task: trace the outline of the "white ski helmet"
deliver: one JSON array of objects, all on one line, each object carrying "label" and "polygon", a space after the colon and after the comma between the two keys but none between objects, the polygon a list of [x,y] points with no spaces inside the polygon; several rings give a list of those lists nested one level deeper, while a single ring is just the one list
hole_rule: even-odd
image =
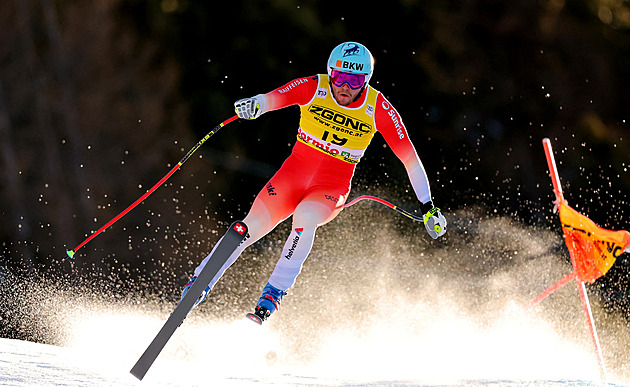
[{"label": "white ski helmet", "polygon": [[330,77],[332,69],[334,69],[348,73],[361,74],[365,75],[365,85],[367,85],[373,73],[374,59],[369,50],[362,44],[355,42],[346,42],[339,45],[333,49],[328,60],[328,74]]}]

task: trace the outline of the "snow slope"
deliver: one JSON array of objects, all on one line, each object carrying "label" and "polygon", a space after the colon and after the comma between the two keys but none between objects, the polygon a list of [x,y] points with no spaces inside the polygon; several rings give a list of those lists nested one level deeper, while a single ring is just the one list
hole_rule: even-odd
[{"label": "snow slope", "polygon": [[391,324],[380,324],[360,332],[347,328],[329,333],[326,343],[320,343],[316,354],[305,361],[296,358],[295,353],[283,345],[283,337],[271,327],[260,327],[248,321],[210,322],[193,318],[182,326],[141,383],[127,372],[164,321],[161,317],[138,314],[105,312],[88,314],[67,326],[75,333],[67,347],[61,347],[0,338],[0,386],[193,386],[421,386],[599,386],[596,367],[588,352],[570,343],[562,343],[548,326],[538,323],[531,324],[514,310],[506,312],[506,319],[483,329],[450,311],[421,329],[405,320],[396,320]]},{"label": "snow slope", "polygon": [[[261,265],[272,269],[276,254],[263,249],[244,254],[213,291],[214,298],[197,307],[171,339],[141,383],[128,373],[164,322],[177,301],[171,292],[169,300],[151,301],[145,297],[122,299],[97,292],[88,296],[72,283],[60,290],[48,287],[37,277],[32,285],[16,284],[8,287],[5,297],[16,296],[12,317],[40,341],[59,344],[55,346],[0,338],[0,386],[418,386],[601,386],[599,371],[590,343],[575,285],[567,285],[533,309],[524,308],[531,299],[570,270],[570,265],[553,247],[562,242],[560,233],[524,227],[506,217],[451,216],[448,242],[433,243],[417,237],[409,238],[379,229],[362,227],[375,215],[366,210],[367,220],[356,221],[361,212],[356,210],[341,216],[341,221],[319,232],[320,242],[280,311],[261,327],[244,319],[263,282],[246,270],[256,254],[269,261]],[[595,296],[591,300],[608,372],[608,381],[617,385],[630,385],[630,329],[623,315],[604,311]],[[252,294],[237,294],[231,286],[241,289],[246,285]]]}]

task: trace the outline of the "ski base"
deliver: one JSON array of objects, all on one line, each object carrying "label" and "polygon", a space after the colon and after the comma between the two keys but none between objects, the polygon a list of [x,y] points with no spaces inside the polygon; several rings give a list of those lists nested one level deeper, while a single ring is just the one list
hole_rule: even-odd
[{"label": "ski base", "polygon": [[175,331],[182,323],[194,306],[195,303],[210,282],[236,249],[247,236],[247,226],[241,221],[236,221],[230,227],[217,246],[215,251],[210,259],[186,294],[180,301],[151,343],[130,371],[130,373],[141,381],[153,363]]},{"label": "ski base", "polygon": [[258,324],[258,325],[262,325],[263,320],[260,317],[253,313],[247,313],[246,316],[246,318]]}]

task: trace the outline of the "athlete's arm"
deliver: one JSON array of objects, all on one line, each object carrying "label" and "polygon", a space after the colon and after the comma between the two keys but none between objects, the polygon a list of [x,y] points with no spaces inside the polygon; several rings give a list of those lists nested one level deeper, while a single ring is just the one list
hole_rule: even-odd
[{"label": "athlete's arm", "polygon": [[380,92],[376,100],[375,116],[375,122],[377,130],[382,134],[385,140],[395,154],[403,163],[409,177],[411,184],[418,199],[423,204],[428,204],[431,200],[431,193],[427,175],[420,159],[412,143],[409,138],[407,131],[398,113],[395,109]]},{"label": "athlete's arm", "polygon": [[298,78],[266,94],[260,94],[255,98],[262,100],[263,112],[271,111],[283,108],[292,105],[304,105],[310,102],[316,92],[318,84],[318,76],[309,76],[311,77]]}]

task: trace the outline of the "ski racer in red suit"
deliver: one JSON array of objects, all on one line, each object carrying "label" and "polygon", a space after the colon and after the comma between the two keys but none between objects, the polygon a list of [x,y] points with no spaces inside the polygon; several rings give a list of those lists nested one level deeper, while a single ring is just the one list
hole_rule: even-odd
[{"label": "ski racer in red suit", "polygon": [[[373,71],[374,60],[367,48],[357,42],[347,42],[335,47],[328,61],[328,73],[296,79],[268,93],[235,102],[235,110],[241,119],[255,119],[264,113],[294,105],[300,106],[301,116],[296,141],[291,154],[277,172],[261,190],[244,220],[249,229],[249,237],[235,251],[210,283],[195,305],[203,300],[228,267],[233,264],[244,249],[274,229],[279,223],[292,216],[292,231],[287,240],[277,264],[264,289],[253,314],[247,316],[260,323],[276,311],[282,298],[293,285],[311,249],[317,228],[333,220],[340,212],[348,197],[355,168],[376,132],[380,133],[395,154],[403,163],[422,210],[429,217],[434,216],[443,225],[440,233],[427,229],[434,239],[446,232],[446,222],[438,209],[433,206],[427,175],[398,113],[383,95],[368,84]],[[183,292],[183,297],[209,259],[212,253],[198,266]]]}]

